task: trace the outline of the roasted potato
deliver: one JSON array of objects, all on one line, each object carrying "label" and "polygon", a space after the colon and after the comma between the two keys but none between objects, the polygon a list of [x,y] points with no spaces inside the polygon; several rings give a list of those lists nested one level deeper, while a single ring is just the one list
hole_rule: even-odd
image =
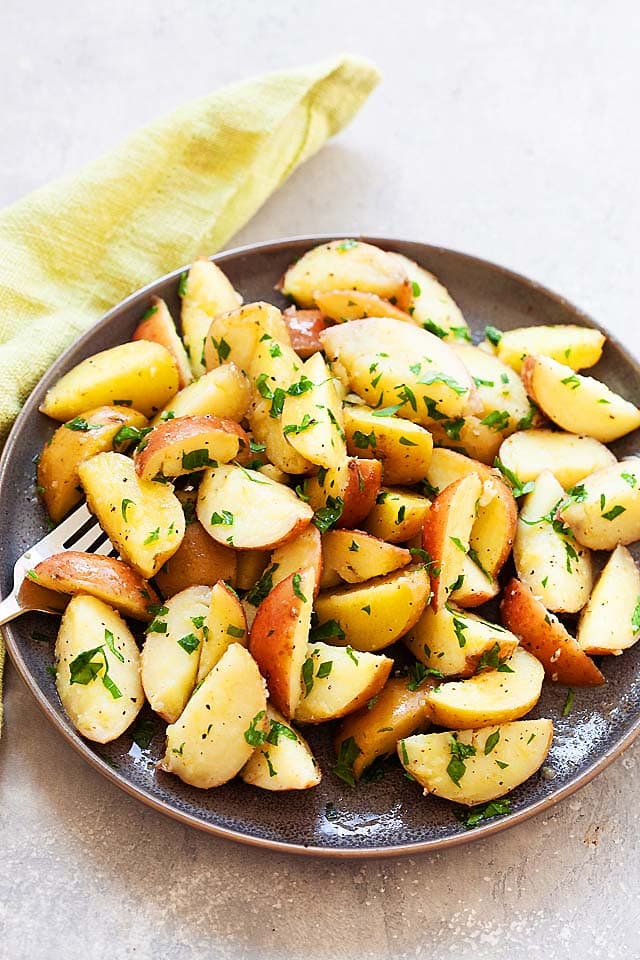
[{"label": "roasted potato", "polygon": [[129,432],[133,434],[147,426],[147,419],[140,413],[125,407],[103,406],[85,412],[57,429],[40,454],[37,470],[37,484],[52,521],[57,524],[82,498],[78,468],[80,463],[100,453],[112,450],[117,437],[126,433],[122,428],[132,428]]},{"label": "roasted potato", "polygon": [[341,648],[321,642],[308,643],[302,670],[304,689],[303,695],[296,708],[295,719],[300,722],[317,723],[340,718],[356,710],[378,694],[386,682],[393,665],[393,660],[385,656],[366,652],[354,652],[351,647]]},{"label": "roasted potato", "polygon": [[167,349],[174,359],[178,369],[180,390],[193,381],[193,375],[186,350],[182,341],[177,333],[174,321],[164,300],[154,295],[151,299],[151,305],[145,313],[133,334],[132,340],[148,340],[158,343]]},{"label": "roasted potato", "polygon": [[636,643],[640,637],[640,573],[632,556],[626,547],[618,545],[603,570],[581,615],[577,632],[577,641],[582,650],[589,655],[618,654]]},{"label": "roasted potato", "polygon": [[383,299],[376,294],[351,289],[347,290],[315,291],[313,295],[316,303],[323,315],[335,322],[342,322],[369,317],[387,317],[410,323],[413,322],[411,315],[405,311],[400,309],[388,300]]},{"label": "roasted potato", "polygon": [[181,284],[183,289],[181,315],[182,332],[194,376],[199,377],[205,372],[204,351],[204,342],[209,330],[213,318],[222,313],[236,309],[243,300],[220,268],[214,263],[203,257],[194,262]]},{"label": "roasted potato", "polygon": [[384,482],[388,484],[412,484],[423,480],[432,453],[433,445],[431,434],[421,426],[410,421],[393,416],[378,417],[375,411],[365,406],[354,406],[344,408],[344,426],[349,454],[356,457],[377,459],[382,462]]},{"label": "roasted potato", "polygon": [[548,719],[516,721],[478,730],[465,730],[453,734],[449,732],[416,735],[398,742],[398,754],[405,769],[424,789],[426,795],[431,794],[469,806],[490,801],[505,795],[533,775],[542,765],[549,751],[553,735],[553,723]]},{"label": "roasted potato", "polygon": [[504,440],[500,448],[499,459],[503,466],[518,478],[521,484],[532,482],[545,470],[549,470],[564,489],[569,489],[597,470],[615,463],[615,455],[601,443],[591,437],[542,429],[531,429],[516,433]]},{"label": "roasted potato", "polygon": [[264,741],[254,752],[240,774],[243,781],[254,786],[273,791],[309,789],[317,785],[321,779],[320,769],[306,741],[273,706],[267,705],[267,718],[269,729]]},{"label": "roasted potato", "polygon": [[298,355],[304,359],[308,358],[313,354],[322,350],[322,346],[319,337],[320,333],[327,327],[322,311],[316,310],[299,310],[292,305],[284,311],[283,315],[287,328],[291,346]]},{"label": "roasted potato", "polygon": [[336,468],[346,457],[346,448],[342,409],[341,396],[321,354],[317,353],[310,357],[302,366],[299,382],[309,388],[300,393],[289,394],[285,397],[281,417],[284,435],[295,450],[309,462],[324,468]]},{"label": "roasted potato", "polygon": [[134,637],[120,615],[108,605],[95,597],[80,595],[71,599],[62,618],[55,646],[56,668],[56,687],[65,711],[80,734],[93,742],[106,743],[116,739],[129,727],[143,706],[144,695],[139,676],[139,655]]},{"label": "roasted potato", "polygon": [[475,414],[480,426],[487,427],[504,438],[520,429],[522,424],[526,422],[529,415],[530,405],[524,386],[519,376],[508,366],[495,357],[468,343],[456,343],[453,347],[471,375],[476,389],[475,397],[482,408]]},{"label": "roasted potato", "polygon": [[201,682],[221,658],[232,643],[239,643],[244,646],[248,646],[248,633],[246,616],[242,605],[235,591],[221,579],[211,590],[205,622],[202,628],[203,638],[200,649],[200,657],[198,666],[197,683]]},{"label": "roasted potato", "polygon": [[251,757],[258,734],[267,730],[265,685],[255,662],[247,650],[238,643],[231,645],[192,696],[179,719],[167,728],[166,752],[159,766],[162,770],[175,774],[188,784],[205,789],[221,785],[234,777]]},{"label": "roasted potato", "polygon": [[593,549],[606,550],[614,549],[618,544],[628,544],[640,539],[640,457],[633,457],[596,471],[584,480],[574,492],[574,496],[560,506],[560,517],[568,525],[578,542]]},{"label": "roasted potato", "polygon": [[463,560],[469,549],[470,534],[476,515],[476,505],[482,493],[482,482],[477,474],[472,473],[450,485],[436,497],[426,518],[423,530],[423,547],[432,562],[430,568],[432,603],[435,609],[442,607],[451,593],[455,590],[462,571]]},{"label": "roasted potato", "polygon": [[41,412],[59,421],[69,421],[88,410],[105,405],[130,407],[149,418],[160,411],[178,391],[179,377],[177,365],[169,351],[159,344],[144,340],[118,345],[86,358],[60,378],[48,391],[40,408]]},{"label": "roasted potato", "polygon": [[510,366],[519,373],[525,360],[528,355],[540,355],[552,358],[574,370],[578,370],[595,365],[601,357],[605,338],[599,331],[591,328],[572,325],[540,325],[504,331],[497,344],[497,355],[502,362]]},{"label": "roasted potato", "polygon": [[235,421],[208,416],[204,417],[187,417],[171,419],[156,426],[137,448],[134,455],[134,462],[137,475],[146,480],[168,477],[173,478],[233,460],[237,455],[241,444],[248,448],[249,438],[243,429]]},{"label": "roasted potato", "polygon": [[368,514],[364,526],[365,530],[380,539],[392,544],[403,543],[421,533],[431,506],[431,501],[426,497],[411,490],[381,487],[375,504]]},{"label": "roasted potato", "polygon": [[589,436],[606,443],[616,440],[640,426],[640,410],[634,405],[609,389],[606,385],[595,379],[577,374],[570,367],[544,356],[527,356],[522,368],[523,381],[530,396],[550,420],[563,429],[572,433]]},{"label": "roasted potato", "polygon": [[412,286],[412,300],[409,309],[413,322],[440,337],[452,340],[463,340],[470,339],[469,329],[462,313],[448,291],[436,277],[423,267],[401,254],[390,254],[406,271]]},{"label": "roasted potato", "polygon": [[199,416],[211,416],[240,421],[245,416],[250,402],[250,387],[248,379],[234,364],[228,363],[205,374],[175,395],[153,420],[153,426],[172,418]]},{"label": "roasted potato", "polygon": [[329,530],[322,538],[323,573],[322,580],[322,587],[338,586],[342,581],[352,584],[359,583],[389,574],[408,565],[412,559],[410,551],[379,539],[360,530]]},{"label": "roasted potato", "polygon": [[280,345],[290,346],[287,326],[279,309],[265,302],[261,301],[247,304],[215,317],[211,323],[205,340],[204,357],[207,371],[231,361],[241,370],[249,372],[258,342],[263,338],[271,343],[271,347],[275,349]]},{"label": "roasted potato", "polygon": [[182,507],[170,484],[160,484],[140,479],[136,474],[133,461],[121,454],[106,451],[79,465],[79,476],[86,495],[89,508],[122,556],[138,573],[147,578],[153,577],[161,567],[178,549],[184,535],[185,521]]},{"label": "roasted potato", "polygon": [[298,572],[303,568],[309,568],[313,570],[314,576],[314,597],[317,593],[320,585],[323,562],[321,537],[316,525],[310,524],[298,535],[273,551],[271,558],[272,582],[274,586],[293,573]]},{"label": "roasted potato", "polygon": [[529,586],[514,578],[506,586],[500,608],[503,622],[518,638],[522,646],[542,663],[546,674],[552,681],[572,686],[596,686],[605,682],[600,670],[553,614],[548,612]]},{"label": "roasted potato", "polygon": [[498,594],[500,587],[498,581],[492,578],[471,559],[467,554],[463,560],[458,586],[450,594],[451,600],[458,606],[466,609],[478,606],[489,601]]}]

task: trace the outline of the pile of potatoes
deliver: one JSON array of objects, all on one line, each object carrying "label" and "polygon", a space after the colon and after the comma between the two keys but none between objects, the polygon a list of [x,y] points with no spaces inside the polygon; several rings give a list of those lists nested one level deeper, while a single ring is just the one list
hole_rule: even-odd
[{"label": "pile of potatoes", "polygon": [[[30,574],[42,586],[71,596],[56,641],[56,683],[65,711],[83,736],[104,744],[128,729],[146,701],[168,724],[161,769],[204,789],[236,777],[269,791],[314,787],[322,775],[300,728],[333,721],[338,776],[352,785],[380,758],[396,753],[407,774],[429,793],[470,806],[494,802],[535,773],[545,761],[553,735],[552,719],[523,719],[539,700],[544,678],[572,687],[605,682],[592,655],[619,654],[640,637],[640,575],[626,545],[640,537],[640,458],[617,461],[605,444],[640,426],[639,409],[600,382],[576,372],[598,363],[605,338],[593,328],[538,326],[503,332],[488,327],[483,342],[473,345],[466,321],[448,292],[430,272],[404,257],[349,238],[313,248],[287,270],[278,287],[293,303],[284,313],[267,302],[245,304],[218,266],[201,259],[180,279],[181,337],[164,301],[153,298],[131,341],[85,359],[48,390],[41,412],[61,423],[38,459],[38,488],[54,523],[85,498],[120,558],[66,551],[41,562]],[[501,624],[490,621],[477,610],[500,595]],[[593,573],[592,550],[612,551],[599,577]],[[141,651],[127,621],[131,617],[147,626]],[[574,636],[556,614],[580,614]],[[516,576],[500,576],[511,556]]]}]

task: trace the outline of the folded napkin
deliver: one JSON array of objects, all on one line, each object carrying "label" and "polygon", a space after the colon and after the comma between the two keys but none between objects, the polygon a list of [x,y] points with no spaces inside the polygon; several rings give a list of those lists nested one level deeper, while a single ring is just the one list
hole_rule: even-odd
[{"label": "folded napkin", "polygon": [[[379,80],[378,73],[368,61],[346,55],[310,66],[274,73],[225,88],[190,103],[139,131],[113,152],[91,163],[75,176],[45,186],[0,213],[0,443],[4,439],[20,407],[49,365],[71,341],[116,303],[141,286],[203,254],[208,255],[220,248],[254,213],[295,168],[349,122]],[[0,649],[0,684],[4,650]]]}]

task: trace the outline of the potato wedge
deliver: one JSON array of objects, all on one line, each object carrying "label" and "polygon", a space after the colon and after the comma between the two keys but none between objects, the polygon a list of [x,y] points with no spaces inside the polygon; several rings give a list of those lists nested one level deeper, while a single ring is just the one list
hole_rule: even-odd
[{"label": "potato wedge", "polygon": [[214,263],[205,258],[200,258],[193,263],[181,287],[183,286],[181,316],[182,333],[194,375],[199,378],[205,371],[204,355],[204,342],[214,317],[237,308],[242,299],[221,269]]},{"label": "potato wedge", "polygon": [[542,663],[546,674],[552,681],[572,686],[596,686],[604,683],[605,679],[595,664],[553,614],[548,612],[542,603],[533,593],[529,586],[514,578],[506,585],[500,607],[503,623],[518,637],[522,646]]},{"label": "potato wedge", "polygon": [[251,392],[248,379],[234,364],[228,363],[205,374],[179,392],[160,412],[152,422],[154,426],[171,418],[198,416],[213,416],[238,421],[242,420],[249,406]]},{"label": "potato wedge", "polygon": [[401,254],[394,253],[390,255],[406,270],[412,286],[412,301],[409,308],[413,322],[438,336],[453,340],[458,339],[466,340],[470,336],[467,324],[461,311],[447,290],[435,276],[423,267]]},{"label": "potato wedge", "polygon": [[386,682],[393,665],[393,660],[383,655],[364,652],[354,653],[350,647],[343,648],[319,642],[307,645],[302,673],[304,685],[304,693],[296,708],[295,719],[300,722],[317,723],[340,718],[358,709],[379,693]]},{"label": "potato wedge", "polygon": [[259,341],[263,338],[271,342],[272,349],[278,349],[278,345],[285,345],[290,348],[288,329],[281,312],[277,307],[262,301],[247,304],[215,317],[211,323],[205,341],[204,356],[206,369],[210,370],[230,361],[240,369],[248,373]]},{"label": "potato wedge", "polygon": [[590,596],[593,580],[591,556],[589,550],[579,545],[573,537],[569,528],[556,520],[557,510],[564,498],[564,491],[550,471],[542,471],[536,480],[534,490],[524,498],[513,547],[513,555],[518,577],[531,588],[547,609],[557,612],[575,613],[583,608]]},{"label": "potato wedge", "polygon": [[123,427],[145,428],[148,421],[141,413],[125,407],[103,406],[85,412],[80,416],[58,428],[42,449],[37,468],[37,484],[52,521],[57,524],[82,498],[78,468],[79,464],[97,454],[112,450],[116,438]]},{"label": "potato wedge", "polygon": [[341,398],[321,353],[316,353],[303,364],[299,381],[306,387],[305,378],[312,386],[300,393],[290,394],[285,397],[282,412],[283,433],[291,445],[300,455],[313,464],[326,468],[337,467],[346,457],[346,448]]},{"label": "potato wedge", "polygon": [[253,740],[256,733],[266,728],[266,692],[264,682],[252,657],[244,647],[237,643],[231,645],[192,696],[179,719],[167,728],[166,752],[160,764],[162,770],[175,774],[186,783],[205,789],[221,785],[234,777],[243,767],[254,751]]},{"label": "potato wedge", "polygon": [[41,412],[59,421],[69,421],[86,411],[104,405],[130,407],[149,418],[159,412],[178,391],[179,377],[177,365],[169,351],[159,344],[144,340],[134,342],[123,343],[86,358],[65,374],[49,389],[40,408]]},{"label": "potato wedge", "polygon": [[357,457],[378,459],[383,463],[384,482],[388,484],[413,484],[423,479],[433,450],[433,441],[430,433],[422,427],[410,421],[393,416],[380,417],[372,410],[364,406],[344,407],[344,425],[349,455]]},{"label": "potato wedge", "polygon": [[310,789],[321,781],[321,771],[305,739],[287,722],[286,718],[270,705],[267,705],[267,714],[270,730],[265,735],[265,742],[259,745],[239,775],[244,782],[263,789],[274,791]]},{"label": "potato wedge", "polygon": [[350,458],[346,461],[347,471],[347,484],[343,494],[343,507],[341,515],[337,522],[337,526],[344,528],[353,528],[358,526],[365,518],[369,516],[375,505],[381,488],[382,470],[381,464],[377,461],[372,461],[355,458]]},{"label": "potato wedge", "polygon": [[606,338],[598,330],[574,325],[541,325],[510,330],[503,333],[497,345],[497,355],[501,361],[519,372],[527,355],[540,355],[549,357],[576,370],[593,366],[599,361]]},{"label": "potato wedge", "polygon": [[248,646],[248,637],[247,622],[243,606],[234,590],[227,585],[224,581],[220,580],[211,590],[205,622],[202,628],[203,640],[201,644],[197,678],[198,683],[205,678],[233,642],[244,646]]},{"label": "potato wedge", "polygon": [[576,639],[582,650],[589,655],[618,654],[635,644],[640,638],[640,573],[631,554],[626,547],[618,545],[612,554],[596,583],[587,605],[582,612],[578,626]]},{"label": "potato wedge", "polygon": [[344,636],[342,641],[359,651],[376,651],[391,645],[417,622],[423,611],[429,595],[429,578],[424,567],[413,567],[361,584],[334,589],[320,594],[316,599],[315,608],[320,624],[330,621],[337,623]]},{"label": "potato wedge", "polygon": [[553,736],[553,722],[548,719],[516,721],[478,730],[465,730],[452,734],[448,732],[417,735],[401,740],[398,745],[398,752],[402,765],[424,789],[426,795],[431,794],[469,806],[487,802],[503,796],[528,779],[541,767],[548,754]]},{"label": "potato wedge", "polygon": [[334,739],[334,745],[340,769],[340,777],[353,785],[376,759],[394,752],[398,740],[429,728],[430,724],[425,712],[425,694],[427,687],[423,684],[412,690],[406,677],[389,678],[381,691],[369,703],[345,718],[340,725]]},{"label": "potato wedge", "polygon": [[433,334],[412,325],[385,318],[368,318],[330,327],[321,334],[321,342],[334,371],[346,385],[371,406],[381,411],[389,409],[403,417],[428,427],[438,417],[454,418],[464,415],[473,387],[469,373],[453,349]]},{"label": "potato wedge", "polygon": [[147,579],[153,577],[165,562],[178,550],[185,531],[185,520],[181,504],[175,495],[171,484],[160,484],[140,479],[136,474],[133,461],[121,454],[106,451],[79,465],[79,476],[86,495],[88,506],[123,558],[140,574]]},{"label": "potato wedge", "polygon": [[300,307],[314,307],[314,293],[337,289],[346,290],[352,289],[375,294],[384,299],[393,300],[402,310],[411,303],[411,289],[405,269],[386,252],[370,244],[350,239],[333,241],[311,249],[296,262],[289,267],[282,279],[280,288],[285,296],[290,296]]},{"label": "potato wedge", "polygon": [[499,594],[500,586],[498,581],[489,577],[467,554],[463,559],[460,584],[451,594],[451,600],[458,606],[466,609],[482,605]]},{"label": "potato wedge", "polygon": [[503,434],[495,431],[492,427],[481,423],[480,417],[470,414],[452,419],[446,419],[429,424],[429,429],[432,434],[434,443],[439,448],[446,448],[486,465],[492,465],[503,441]]},{"label": "potato wedge", "polygon": [[364,526],[365,530],[380,539],[392,544],[403,543],[421,533],[431,506],[430,500],[414,491],[395,488],[382,487],[371,510],[368,514]]},{"label": "potato wedge", "polygon": [[286,716],[292,718],[302,694],[302,668],[306,655],[312,608],[315,573],[314,568],[306,568],[289,576],[274,587],[261,602],[250,630],[249,648],[267,682],[272,703]]},{"label": "potato wedge", "polygon": [[522,376],[527,392],[548,418],[563,429],[575,434],[590,436],[604,443],[609,443],[640,427],[640,410],[634,405],[609,389],[603,382],[574,373],[572,368],[547,357],[530,355],[523,363]]},{"label": "potato wedge", "polygon": [[475,396],[481,407],[476,416],[481,426],[488,427],[503,438],[521,429],[523,424],[528,422],[530,403],[521,379],[510,367],[497,358],[468,343],[455,343],[454,349],[472,376],[476,390]]},{"label": "potato wedge", "polygon": [[640,457],[632,457],[595,472],[584,480],[576,490],[576,495],[560,507],[560,517],[570,528],[578,542],[593,549],[612,550],[619,544],[628,544],[640,539]]},{"label": "potato wedge", "polygon": [[476,615],[448,603],[436,612],[431,606],[427,606],[421,618],[402,640],[415,657],[428,668],[438,671],[443,677],[470,677],[482,670],[495,669],[512,655],[518,643],[517,637],[509,631]]},{"label": "potato wedge", "polygon": [[283,317],[287,326],[291,346],[298,355],[304,359],[308,358],[313,354],[322,350],[322,346],[319,337],[320,333],[327,327],[324,316],[320,310],[300,310],[292,306],[284,310]]},{"label": "potato wedge", "polygon": [[381,298],[377,294],[350,289],[346,290],[314,291],[313,296],[316,304],[322,313],[331,320],[338,323],[370,317],[388,317],[404,322],[413,323],[412,318],[409,313],[400,309],[388,300]]},{"label": "potato wedge", "polygon": [[120,615],[108,605],[95,597],[80,595],[71,599],[62,618],[55,646],[56,668],[56,687],[65,711],[80,734],[91,741],[105,743],[117,739],[131,724],[144,704],[144,695],[139,675],[139,653],[134,637]]},{"label": "potato wedge", "polygon": [[147,699],[153,710],[169,723],[176,722],[190,698],[197,681],[203,638],[203,629],[208,613],[211,590],[204,586],[194,586],[174,595],[157,611],[154,619],[148,628],[141,656],[141,680]]},{"label": "potato wedge", "polygon": [[351,584],[359,583],[392,573],[408,565],[412,559],[410,551],[386,542],[360,530],[329,530],[322,538],[323,567],[327,572],[327,576],[323,576],[323,586],[336,586],[342,581]]},{"label": "potato wedge", "polygon": [[174,359],[178,369],[180,390],[193,381],[193,375],[185,347],[176,330],[174,321],[165,301],[158,297],[152,295],[150,308],[146,311],[132,336],[132,340],[148,340],[158,343],[167,349]]},{"label": "potato wedge", "polygon": [[432,563],[430,569],[433,609],[440,609],[456,586],[462,571],[463,560],[468,551],[471,532],[476,514],[476,505],[482,493],[483,486],[478,474],[470,474],[447,487],[436,497],[426,518],[423,530],[423,549],[428,553]]},{"label": "potato wedge", "polygon": [[237,455],[241,444],[248,449],[249,439],[246,433],[235,421],[208,416],[204,417],[184,417],[171,419],[156,426],[138,447],[133,458],[137,475],[146,480],[153,480],[157,477],[176,477],[233,460]]},{"label": "potato wedge", "polygon": [[261,578],[269,566],[270,556],[269,552],[258,550],[237,552],[237,569],[236,582],[235,586],[240,590],[251,590]]},{"label": "potato wedge", "polygon": [[499,456],[501,463],[516,476],[522,484],[535,480],[543,470],[550,470],[563,488],[569,489],[598,469],[612,465],[616,462],[615,456],[606,446],[591,437],[542,429],[531,429],[519,432],[507,438],[500,447]]},{"label": "potato wedge", "polygon": [[295,572],[300,572],[302,568],[311,568],[314,572],[314,583],[313,596],[317,595],[319,589],[323,562],[321,534],[315,525],[310,524],[302,532],[282,546],[273,551],[271,556],[272,582],[274,586]]},{"label": "potato wedge", "polygon": [[512,656],[496,670],[483,672],[468,679],[442,684],[426,691],[425,700],[425,711],[428,718],[436,725],[452,729],[475,729],[518,720],[531,710],[540,698],[544,676],[544,668],[538,660],[524,649],[516,647]]},{"label": "potato wedge", "polygon": [[313,517],[313,510],[298,498],[289,488],[275,482],[255,471],[232,465],[225,465],[204,472],[198,493],[197,510],[198,518],[209,535],[219,543],[228,544],[239,550],[261,550],[274,548],[293,538],[305,528]]},{"label": "potato wedge", "polygon": [[96,554],[67,550],[51,556],[37,564],[33,571],[39,585],[46,589],[74,596],[79,594],[93,596],[108,604],[122,614],[146,622],[152,619],[150,608],[160,600],[152,586],[138,573],[121,560]]}]

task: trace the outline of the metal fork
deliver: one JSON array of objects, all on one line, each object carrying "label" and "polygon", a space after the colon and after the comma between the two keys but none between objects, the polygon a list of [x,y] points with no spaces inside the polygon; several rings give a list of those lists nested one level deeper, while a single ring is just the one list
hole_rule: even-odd
[{"label": "metal fork", "polygon": [[66,607],[68,597],[43,588],[27,576],[28,571],[34,568],[41,561],[57,553],[71,549],[86,552],[117,557],[118,555],[107,535],[100,527],[96,518],[90,512],[83,501],[78,507],[51,532],[21,555],[14,566],[14,582],[12,592],[0,602],[0,625],[5,623],[28,611],[35,611],[58,614]]}]

